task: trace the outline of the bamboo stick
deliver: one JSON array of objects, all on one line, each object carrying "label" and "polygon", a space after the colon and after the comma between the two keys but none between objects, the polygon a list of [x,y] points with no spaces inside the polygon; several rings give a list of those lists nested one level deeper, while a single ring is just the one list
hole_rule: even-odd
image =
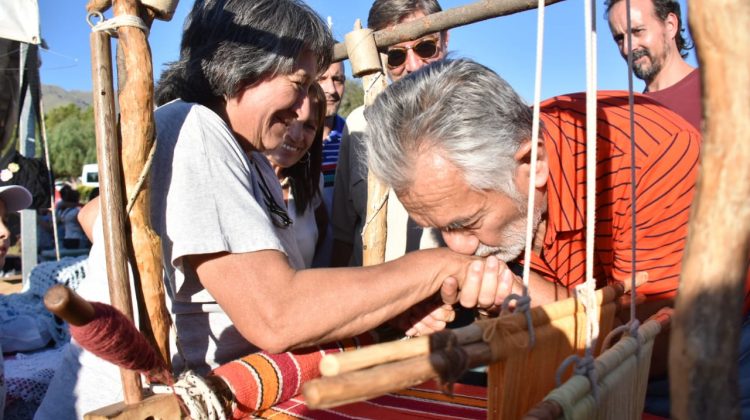
[{"label": "bamboo stick", "polygon": [[[313,409],[318,409],[331,407],[368,399],[417,385],[438,376],[436,367],[440,368],[445,361],[437,355],[419,356],[358,371],[353,371],[337,376],[311,381],[304,385],[303,392],[307,406]],[[474,343],[464,347],[467,353],[470,367],[479,366],[488,363],[492,357],[487,343]]]},{"label": "bamboo stick", "polygon": [[[376,45],[381,49],[398,43],[417,39],[425,35],[477,22],[537,8],[537,2],[529,0],[482,0],[463,6],[428,15],[412,21],[401,23],[391,28],[387,28],[374,33]],[[338,43],[334,46],[333,61],[341,61],[349,57],[344,43]],[[564,0],[546,0],[545,4],[549,6]]]},{"label": "bamboo stick", "polygon": [[[144,31],[135,27],[123,26],[118,29],[118,63],[121,149],[125,186],[127,197],[132,197],[155,140],[153,109],[153,79],[150,49]],[[166,307],[166,301],[163,281],[160,240],[150,223],[150,192],[147,182],[138,194],[134,206],[129,216],[130,226],[130,253],[137,290],[140,316],[139,325],[141,330],[158,351],[166,365],[170,367],[169,344],[169,331],[171,319]],[[127,15],[141,16],[150,27],[151,19],[137,0],[115,0],[114,5],[114,16]]]},{"label": "bamboo stick", "polygon": [[[92,64],[93,88],[93,102],[98,162],[100,178],[102,223],[104,228],[104,246],[111,304],[130,319],[134,319],[130,293],[125,235],[125,221],[120,160],[115,122],[114,95],[112,84],[112,72],[110,36],[103,32],[92,32],[90,36]],[[134,404],[142,399],[140,377],[136,372],[120,369],[126,404]]]},{"label": "bamboo stick", "polygon": [[[354,351],[327,355],[322,358],[320,364],[320,371],[323,376],[332,376],[377,365],[428,354],[430,350],[430,336],[421,336],[406,340],[399,340],[373,345]],[[475,324],[450,331],[455,335],[458,344],[464,344],[473,343],[481,340],[483,332],[482,328]]]},{"label": "bamboo stick", "polygon": [[690,1],[689,6],[690,29],[696,43],[703,88],[704,137],[701,152],[700,170],[693,204],[670,345],[670,360],[669,364],[673,417],[683,419],[719,418],[724,419],[739,418],[738,357],[745,280],[748,273],[748,257],[750,249],[750,173],[750,143],[746,138],[750,129],[748,92],[750,88],[750,53],[742,45],[750,44],[750,3],[746,0],[718,0],[713,2]]}]

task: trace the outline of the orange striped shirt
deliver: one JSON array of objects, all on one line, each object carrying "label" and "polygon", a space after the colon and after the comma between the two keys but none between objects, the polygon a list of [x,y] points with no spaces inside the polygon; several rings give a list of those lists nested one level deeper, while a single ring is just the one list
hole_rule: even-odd
[{"label": "orange striped shirt", "polygon": [[[634,109],[636,156],[636,272],[647,272],[649,281],[637,290],[649,298],[673,297],[677,289],[683,252],[686,241],[690,205],[692,201],[697,174],[701,137],[695,128],[676,114],[644,96],[636,94]],[[569,288],[585,281],[586,159],[585,93],[554,97],[541,104],[542,133],[549,159],[550,177],[547,184],[548,217],[546,234],[541,255],[533,255],[532,267],[549,280]],[[630,116],[627,92],[599,92],[597,118],[596,221],[595,240],[595,276],[599,288],[613,280],[629,281],[632,270],[632,236]]]}]

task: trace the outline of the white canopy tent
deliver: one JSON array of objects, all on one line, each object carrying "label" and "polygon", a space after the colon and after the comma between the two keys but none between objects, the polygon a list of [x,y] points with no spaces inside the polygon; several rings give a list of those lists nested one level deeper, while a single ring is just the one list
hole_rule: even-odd
[{"label": "white canopy tent", "polygon": [[[18,123],[19,145],[18,151],[24,156],[31,157],[35,155],[36,133],[36,123],[39,117],[40,92],[38,47],[41,42],[38,2],[34,0],[1,0],[0,5],[0,151],[6,151],[12,148],[10,138],[14,128]],[[23,267],[23,277],[25,282],[31,270],[37,263],[36,234],[36,212],[32,210],[24,210],[21,216]]]},{"label": "white canopy tent", "polygon": [[41,42],[38,6],[37,0],[3,0],[0,6],[1,13],[0,14],[0,38],[36,45]]}]

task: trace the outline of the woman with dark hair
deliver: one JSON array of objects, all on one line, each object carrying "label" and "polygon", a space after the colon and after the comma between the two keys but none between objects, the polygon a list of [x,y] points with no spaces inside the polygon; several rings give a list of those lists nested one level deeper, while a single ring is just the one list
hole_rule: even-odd
[{"label": "woman with dark hair", "polygon": [[[196,3],[185,24],[180,58],[165,71],[157,87],[158,103],[166,103],[156,110],[157,146],[151,177],[153,227],[162,237],[166,287],[182,352],[172,360],[178,370],[186,363],[200,372],[258,348],[276,352],[299,346],[330,341],[360,333],[387,321],[437,292],[449,277],[447,293],[453,296],[468,275],[477,286],[463,289],[471,296],[461,302],[476,302],[481,291],[488,301],[498,290],[497,273],[488,273],[490,281],[468,269],[473,260],[441,249],[409,254],[401,259],[366,269],[306,270],[279,181],[265,154],[282,146],[287,130],[299,116],[310,86],[330,63],[333,41],[325,22],[307,6],[298,0],[205,0]],[[441,306],[437,315],[416,329],[424,333],[442,327],[453,314]]]},{"label": "woman with dark hair", "polygon": [[[156,94],[156,150],[150,175],[152,226],[161,238],[165,288],[176,333],[172,345],[173,367],[176,372],[189,368],[203,375],[215,367],[261,349],[273,352],[349,337],[375,327],[439,292],[451,304],[459,300],[465,305],[492,305],[510,285],[500,285],[498,266],[442,249],[412,253],[396,261],[362,269],[305,269],[277,176],[264,154],[282,145],[286,132],[300,114],[310,86],[331,62],[333,40],[325,22],[300,0],[198,0],[185,22],[179,60],[169,65],[158,84]],[[57,418],[80,418],[86,411],[117,400],[119,393],[112,394],[103,384],[101,367],[93,356],[73,345],[49,389],[59,393],[55,399],[48,396],[39,411]],[[450,305],[439,306],[414,330],[421,333],[443,328],[453,315]],[[108,370],[108,384],[119,383],[118,371]],[[87,287],[106,284],[102,279],[92,279]],[[75,401],[84,396],[89,406]],[[94,299],[106,300],[106,291]]]},{"label": "woman with dark hair", "polygon": [[265,153],[280,182],[284,198],[292,221],[297,243],[306,268],[310,268],[318,245],[325,235],[327,223],[327,214],[321,200],[321,172],[323,131],[326,114],[326,99],[321,87],[314,82],[308,91],[308,95],[298,113],[297,119],[289,125],[282,144],[278,147]]}]

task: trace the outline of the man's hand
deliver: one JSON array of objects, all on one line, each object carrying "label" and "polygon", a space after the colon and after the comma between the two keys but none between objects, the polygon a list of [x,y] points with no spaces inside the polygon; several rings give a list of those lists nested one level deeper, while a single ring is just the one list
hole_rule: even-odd
[{"label": "man's hand", "polygon": [[515,276],[505,263],[492,256],[490,256],[483,260],[477,260],[471,263],[463,284],[459,284],[455,278],[449,277],[445,279],[441,288],[441,296],[444,303],[449,304],[460,302],[463,307],[470,308],[477,307],[483,309],[497,308],[502,304],[506,296],[511,295]]}]

